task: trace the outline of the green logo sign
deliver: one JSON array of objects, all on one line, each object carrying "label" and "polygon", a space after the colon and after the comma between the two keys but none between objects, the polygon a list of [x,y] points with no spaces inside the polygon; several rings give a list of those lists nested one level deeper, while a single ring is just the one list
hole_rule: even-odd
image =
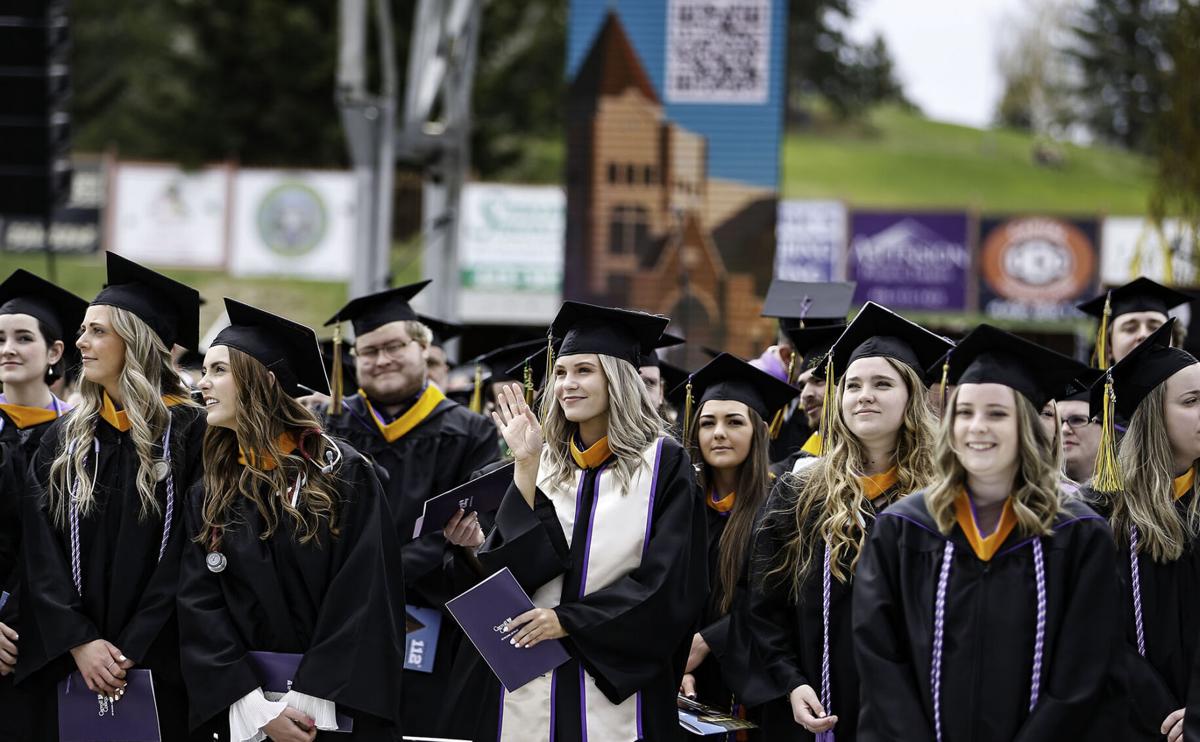
[{"label": "green logo sign", "polygon": [[291,181],[280,184],[272,189],[264,196],[257,209],[256,222],[260,238],[271,251],[287,257],[294,257],[306,254],[316,247],[324,236],[328,225],[327,209],[320,196],[314,189],[300,182]]}]

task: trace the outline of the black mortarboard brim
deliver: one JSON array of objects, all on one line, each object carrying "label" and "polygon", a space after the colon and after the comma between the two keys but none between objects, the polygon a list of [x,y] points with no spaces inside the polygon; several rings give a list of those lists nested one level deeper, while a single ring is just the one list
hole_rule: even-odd
[{"label": "black mortarboard brim", "polygon": [[1140,277],[1130,282],[1108,290],[1088,301],[1076,306],[1079,310],[1098,319],[1102,319],[1106,300],[1111,300],[1111,317],[1115,318],[1121,315],[1137,312],[1152,311],[1168,315],[1171,309],[1192,301],[1192,297],[1179,291],[1165,286],[1145,277]]},{"label": "black mortarboard brim", "polygon": [[64,289],[24,269],[18,269],[0,284],[0,314],[25,314],[33,317],[44,325],[55,337],[45,338],[51,343],[55,340],[63,340],[68,349],[75,347],[71,341],[82,322],[88,306],[87,301]]},{"label": "black mortarboard brim", "polygon": [[107,263],[107,283],[90,304],[113,306],[132,312],[156,333],[168,349],[177,344],[185,348],[196,349],[199,342],[200,295],[195,289],[109,251],[106,255]]},{"label": "black mortarboard brim", "polygon": [[302,396],[313,393],[328,394],[330,389],[316,333],[313,329],[285,318],[226,297],[224,301],[230,324],[217,335],[210,346],[221,345],[234,348],[253,357],[273,373],[285,392],[292,396]]},{"label": "black mortarboard brim", "polygon": [[440,320],[426,315],[417,314],[417,320],[430,329],[433,339],[432,345],[442,347],[445,343],[458,337],[462,334],[464,326],[461,324]]},{"label": "black mortarboard brim", "polygon": [[519,371],[524,359],[532,353],[536,355],[540,349],[541,364],[544,370],[546,339],[536,339],[506,345],[480,355],[468,362],[472,365],[480,364],[488,367],[490,371],[490,376],[485,383],[495,383],[509,380],[523,382],[524,378],[523,371],[516,374],[509,373],[515,368]]},{"label": "black mortarboard brim", "polygon": [[832,346],[830,353],[833,363],[835,380],[845,373],[851,363],[861,358],[882,357],[905,363],[923,378],[925,369],[943,357],[954,346],[952,342],[916,324],[873,302],[868,302]]},{"label": "black mortarboard brim", "polygon": [[1107,378],[1111,373],[1114,409],[1125,421],[1131,418],[1139,405],[1153,390],[1180,370],[1200,361],[1183,349],[1171,347],[1171,335],[1176,319],[1171,318],[1108,370],[1091,388],[1092,409],[1102,410],[1102,394]]},{"label": "black mortarboard brim", "polygon": [[656,351],[659,349],[663,349],[680,345],[686,343],[685,339],[672,333],[664,332],[660,338],[655,342],[654,350],[644,355],[639,359],[639,367],[660,366],[661,360]]},{"label": "black mortarboard brim", "polygon": [[784,330],[796,351],[803,359],[797,376],[809,370],[822,368],[825,355],[829,352],[836,340],[840,337],[848,326],[843,323],[833,325],[801,328],[797,327]]},{"label": "black mortarboard brim", "polygon": [[420,319],[410,304],[411,300],[431,282],[431,279],[418,282],[352,299],[323,325],[327,326],[344,321],[351,321],[356,336],[363,335],[391,322]]},{"label": "black mortarboard brim", "polygon": [[641,356],[653,350],[656,342],[669,322],[668,318],[643,312],[605,307],[572,301],[565,301],[551,326],[551,335],[563,338],[558,357],[591,353],[605,355],[623,360],[637,367]]},{"label": "black mortarboard brim", "polygon": [[771,282],[763,305],[762,316],[781,319],[781,325],[785,330],[794,327],[834,323],[843,325],[853,300],[855,282],[795,282],[776,279]]},{"label": "black mortarboard brim", "polygon": [[942,358],[934,363],[939,368],[945,361],[947,383],[951,385],[994,383],[1010,387],[1030,401],[1040,413],[1047,401],[1064,393],[1075,379],[1084,376],[1088,371],[1086,364],[990,325],[982,324],[973,330]]},{"label": "black mortarboard brim", "polygon": [[696,400],[695,409],[700,410],[704,403],[711,400],[729,400],[744,403],[769,423],[777,410],[783,407],[799,394],[799,390],[767,373],[725,352],[689,376],[693,396]]},{"label": "black mortarboard brim", "polygon": [[1087,371],[1076,377],[1060,395],[1054,399],[1059,402],[1072,401],[1086,402],[1090,403],[1092,386],[1104,376],[1105,371],[1089,367]]}]

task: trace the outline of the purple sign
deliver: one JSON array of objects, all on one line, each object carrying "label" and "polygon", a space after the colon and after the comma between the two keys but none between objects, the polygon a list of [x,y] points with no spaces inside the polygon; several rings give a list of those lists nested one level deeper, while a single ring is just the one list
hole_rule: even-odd
[{"label": "purple sign", "polygon": [[968,216],[960,212],[940,213],[860,212],[851,215],[851,239],[848,253],[847,280],[856,281],[855,303],[873,301],[892,309],[961,311],[966,309],[967,282],[970,265],[968,242]]}]

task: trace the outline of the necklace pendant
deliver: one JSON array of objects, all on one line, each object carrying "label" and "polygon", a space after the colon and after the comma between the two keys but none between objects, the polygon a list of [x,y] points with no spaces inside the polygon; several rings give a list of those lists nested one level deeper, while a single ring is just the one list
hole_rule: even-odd
[{"label": "necklace pendant", "polygon": [[159,460],[154,463],[153,468],[153,474],[156,481],[161,482],[165,481],[170,472],[169,466],[165,461]]},{"label": "necklace pendant", "polygon": [[227,559],[223,553],[216,551],[208,553],[205,560],[207,569],[214,574],[222,573],[226,568],[227,564]]}]

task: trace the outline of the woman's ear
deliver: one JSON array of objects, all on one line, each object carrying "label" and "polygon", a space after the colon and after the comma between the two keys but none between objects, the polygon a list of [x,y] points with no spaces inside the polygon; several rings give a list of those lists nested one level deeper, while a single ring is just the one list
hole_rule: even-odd
[{"label": "woman's ear", "polygon": [[276,376],[273,372],[273,371],[268,370],[268,376],[273,383],[277,381]]},{"label": "woman's ear", "polygon": [[49,346],[47,358],[48,364],[52,366],[62,359],[65,348],[64,342],[61,340],[57,340]]}]

